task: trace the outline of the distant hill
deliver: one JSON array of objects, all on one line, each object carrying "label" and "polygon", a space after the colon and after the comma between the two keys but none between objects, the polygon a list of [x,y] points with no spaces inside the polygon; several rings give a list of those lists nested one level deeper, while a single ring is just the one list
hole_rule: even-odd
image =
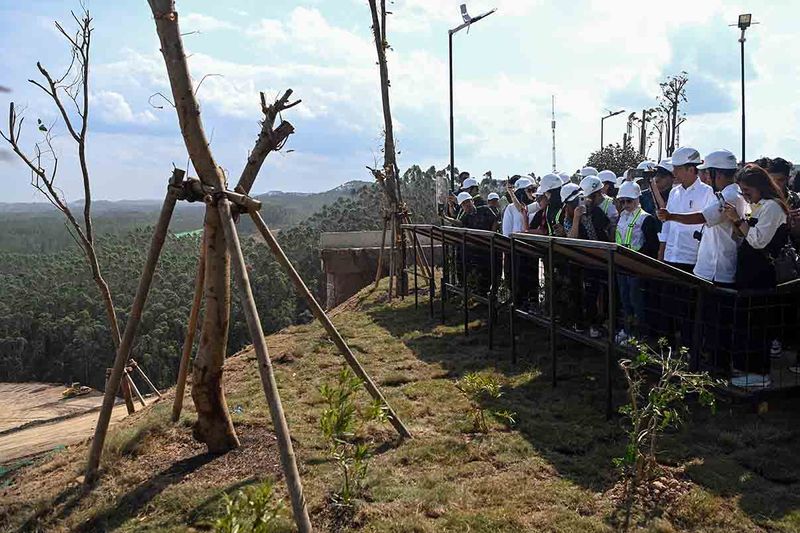
[{"label": "distant hill", "polygon": [[[43,253],[58,251],[73,243],[63,223],[63,217],[53,206],[46,202],[0,203],[0,251]],[[295,225],[339,198],[353,196],[370,182],[353,180],[327,191],[314,193],[271,191],[254,196],[264,204],[261,213],[267,223],[276,230]],[[93,219],[98,234],[125,234],[133,228],[155,224],[161,205],[161,200],[95,200],[92,205]],[[178,233],[195,230],[202,226],[204,213],[203,204],[180,202],[176,208],[170,228],[173,232]],[[243,218],[239,229],[245,233],[253,230],[252,222]],[[81,214],[83,201],[70,205],[77,215]]]}]

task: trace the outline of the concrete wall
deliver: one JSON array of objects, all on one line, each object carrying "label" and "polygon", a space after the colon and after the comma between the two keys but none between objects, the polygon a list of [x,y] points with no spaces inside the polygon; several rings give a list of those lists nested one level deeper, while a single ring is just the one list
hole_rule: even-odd
[{"label": "concrete wall", "polygon": [[[340,304],[365,287],[374,282],[380,250],[382,231],[365,231],[363,232],[340,232],[322,233],[320,241],[322,269],[326,277],[327,292],[326,307],[330,309]],[[410,238],[406,264],[413,267],[413,252]],[[382,277],[388,275],[388,254],[385,254],[382,268]],[[441,264],[441,248],[434,246],[435,264]],[[430,262],[430,243],[427,239],[421,241]],[[413,288],[413,280],[408,284]]]}]

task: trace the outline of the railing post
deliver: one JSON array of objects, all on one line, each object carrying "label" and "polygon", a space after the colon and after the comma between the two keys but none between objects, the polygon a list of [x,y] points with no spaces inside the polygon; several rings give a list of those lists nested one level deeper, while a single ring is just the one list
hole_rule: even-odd
[{"label": "railing post", "polygon": [[516,336],[515,326],[516,318],[516,308],[515,304],[516,288],[516,263],[515,259],[516,249],[516,241],[512,233],[510,240],[510,289],[509,317],[509,326],[511,341],[511,346],[512,364],[517,364]]},{"label": "railing post", "polygon": [[435,268],[434,231],[433,226],[431,226],[430,233],[430,241],[431,263],[429,271],[430,276],[429,281],[429,299],[430,317],[434,318],[434,307],[435,289],[436,285],[435,280]]},{"label": "railing post", "polygon": [[613,412],[612,381],[612,374],[616,353],[616,347],[614,341],[616,326],[616,309],[615,288],[616,276],[615,253],[614,249],[608,249],[608,299],[609,327],[607,343],[606,393],[606,418],[611,419]]},{"label": "railing post", "polygon": [[553,387],[557,386],[557,359],[556,340],[557,328],[556,324],[554,296],[555,292],[554,255],[554,247],[553,238],[548,238],[548,255],[547,276],[549,279],[544,280],[547,285],[548,314],[550,319],[549,330],[549,346],[552,365],[552,373],[551,378]]},{"label": "railing post", "polygon": [[489,289],[487,295],[489,311],[488,312],[488,342],[489,350],[493,349],[494,324],[496,285],[496,267],[495,262],[496,258],[495,239],[495,233],[490,238],[490,272]]},{"label": "railing post", "polygon": [[467,267],[466,230],[462,234],[461,246],[462,254],[461,262],[462,278],[463,309],[464,329],[464,335],[468,336],[469,311],[468,308],[468,296]]}]

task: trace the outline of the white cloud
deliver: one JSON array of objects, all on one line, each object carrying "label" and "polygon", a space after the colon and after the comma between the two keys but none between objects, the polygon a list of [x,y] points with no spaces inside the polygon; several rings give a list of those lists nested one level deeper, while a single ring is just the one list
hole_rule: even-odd
[{"label": "white cloud", "polygon": [[135,113],[122,94],[111,91],[100,91],[92,94],[91,103],[92,107],[97,111],[102,120],[108,123],[115,124],[123,124],[146,125],[157,121],[156,117],[149,109],[142,112]]},{"label": "white cloud", "polygon": [[185,31],[193,31],[208,32],[220,30],[228,30],[237,29],[235,24],[206,15],[197,13],[189,13],[185,15],[181,15],[180,19],[181,29]]}]

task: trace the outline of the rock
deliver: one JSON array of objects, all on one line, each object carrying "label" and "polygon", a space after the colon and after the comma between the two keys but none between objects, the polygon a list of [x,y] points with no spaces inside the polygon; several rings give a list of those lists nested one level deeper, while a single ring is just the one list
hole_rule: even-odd
[{"label": "rock", "polygon": [[659,492],[663,492],[666,488],[666,487],[662,482],[658,481],[653,481],[652,486],[655,490]]}]

